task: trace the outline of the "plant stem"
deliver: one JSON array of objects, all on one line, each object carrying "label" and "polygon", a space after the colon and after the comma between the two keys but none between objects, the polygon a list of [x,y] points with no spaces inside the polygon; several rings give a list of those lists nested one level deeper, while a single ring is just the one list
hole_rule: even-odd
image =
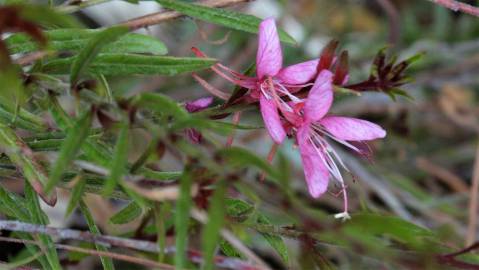
[{"label": "plant stem", "polygon": [[469,219],[467,235],[466,240],[466,246],[470,246],[475,242],[476,238],[477,219],[479,207],[478,205],[479,203],[478,197],[479,189],[479,142],[476,151],[475,163],[473,171],[472,181],[472,185],[470,193],[469,212]]},{"label": "plant stem", "polygon": [[458,11],[459,11],[475,16],[479,17],[479,7],[477,7],[464,3],[454,0],[428,0],[430,1],[437,4],[457,12]]},{"label": "plant stem", "polygon": [[[134,30],[145,27],[158,24],[165,21],[178,18],[184,15],[180,13],[175,11],[163,11],[159,12],[150,14],[137,18],[122,23],[122,25],[128,26],[130,29]],[[217,8],[230,6],[242,3],[252,1],[250,0],[204,0],[206,1],[197,2],[197,4],[209,7],[215,7]]]}]

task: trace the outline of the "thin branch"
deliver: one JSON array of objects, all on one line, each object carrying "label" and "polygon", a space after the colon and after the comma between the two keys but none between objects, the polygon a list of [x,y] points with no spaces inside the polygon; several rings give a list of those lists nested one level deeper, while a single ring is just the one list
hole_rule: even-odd
[{"label": "thin branch", "polygon": [[479,17],[479,7],[477,7],[464,3],[454,0],[428,0],[430,1],[437,4],[450,9],[454,11],[459,11],[475,16]]},{"label": "thin branch", "polygon": [[479,207],[478,205],[479,203],[478,195],[479,191],[479,142],[478,144],[476,154],[475,163],[473,171],[472,181],[472,185],[470,193],[469,212],[469,217],[468,230],[466,240],[466,246],[470,246],[476,241],[477,219]]},{"label": "thin branch", "polygon": [[[75,240],[99,244],[108,247],[114,246],[155,253],[159,253],[160,249],[157,243],[143,240],[136,240],[118,237],[103,235],[96,235],[88,232],[69,229],[62,229],[16,221],[0,220],[0,230],[45,234],[49,235],[55,238],[63,240]],[[239,259],[220,256],[215,256],[215,262],[217,267],[229,269],[242,269],[259,270],[264,268],[257,267]],[[200,253],[195,251],[188,251],[188,258],[195,263],[200,264],[204,261]],[[164,249],[164,254],[171,254],[176,252],[175,247],[168,247]]]},{"label": "thin branch", "polygon": [[[165,21],[175,19],[184,15],[180,13],[175,11],[163,11],[154,13],[141,17],[130,20],[121,24],[128,27],[133,30],[149,26],[158,24]],[[196,3],[208,7],[214,7],[218,8],[222,7],[226,7],[234,5],[251,1],[252,0],[207,0]]]},{"label": "thin branch", "polygon": [[390,0],[376,0],[376,1],[381,7],[387,15],[388,16],[389,24],[389,36],[388,40],[391,44],[396,45],[399,40],[400,34],[400,16],[398,10]]},{"label": "thin branch", "polygon": [[[128,255],[115,253],[106,251],[100,251],[96,250],[77,247],[61,244],[55,244],[56,248],[59,249],[67,250],[82,253],[98,256],[107,257],[128,262],[156,268],[170,270],[175,269],[173,266],[156,262],[151,260],[141,258]],[[9,237],[0,237],[0,241],[17,243],[37,245],[41,245],[37,242],[32,240],[11,238]]]},{"label": "thin branch", "polygon": [[438,179],[442,181],[447,185],[453,190],[460,193],[469,191],[469,187],[465,183],[465,181],[458,176],[447,169],[439,165],[435,164],[429,160],[423,157],[416,158],[416,165],[419,169],[423,170],[432,175]]},{"label": "thin branch", "polygon": [[19,65],[24,66],[28,65],[32,63],[37,60],[41,59],[49,55],[51,55],[51,53],[47,51],[35,51],[37,52],[30,53],[20,58],[15,60],[14,62]]}]

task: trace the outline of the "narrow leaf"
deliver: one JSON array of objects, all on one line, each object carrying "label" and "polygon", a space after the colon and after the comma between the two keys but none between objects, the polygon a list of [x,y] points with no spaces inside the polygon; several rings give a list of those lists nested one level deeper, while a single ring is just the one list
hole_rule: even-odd
[{"label": "narrow leaf", "polygon": [[216,247],[219,243],[220,239],[220,231],[224,223],[225,207],[224,203],[226,188],[226,183],[222,180],[218,185],[212,197],[210,202],[210,206],[208,214],[208,222],[205,227],[202,235],[202,239],[204,259],[204,269],[214,269],[214,254]]},{"label": "narrow leaf", "polygon": [[175,265],[176,269],[182,269],[186,267],[186,255],[188,239],[188,231],[190,215],[190,210],[192,201],[191,196],[192,177],[188,170],[185,170],[180,180],[180,195],[176,205],[175,222],[176,242]]},{"label": "narrow leaf", "polygon": [[[197,71],[207,68],[216,63],[216,59],[206,58],[192,58],[186,57],[182,58],[152,55],[151,56],[136,54],[104,53],[97,56],[89,65],[87,72],[95,74],[102,74],[106,76],[143,75],[162,75],[173,76],[181,73]],[[68,57],[70,58],[55,59],[45,64],[42,68],[43,72],[51,74],[68,74],[69,68],[76,59],[76,57]]]},{"label": "narrow leaf", "polygon": [[66,217],[70,216],[73,211],[79,203],[83,195],[85,189],[86,183],[86,181],[81,177],[83,176],[79,175],[74,179],[78,179],[77,180],[72,180],[77,182],[76,183],[71,193],[71,197],[66,211],[65,216]]},{"label": "narrow leaf", "polygon": [[90,63],[97,55],[106,44],[111,43],[117,39],[121,36],[126,34],[130,30],[126,27],[122,26],[118,26],[109,28],[97,33],[90,39],[88,41],[73,62],[71,67],[70,82],[72,86],[75,84],[82,72],[84,72]]},{"label": "narrow leaf", "polygon": [[[103,53],[143,53],[159,55],[163,55],[167,53],[167,49],[163,42],[151,36],[134,33],[128,33],[112,43],[106,45],[99,50]],[[75,52],[80,51],[85,48],[90,39],[103,30],[89,29],[55,29],[43,32],[48,40],[49,49],[57,51],[70,51]],[[28,36],[22,33],[18,33],[12,35],[5,39],[9,52],[13,54],[20,53],[26,53],[33,52],[39,49],[37,44]]]},{"label": "narrow leaf", "polygon": [[[165,8],[172,9],[186,15],[211,23],[227,27],[233,29],[253,33],[257,33],[261,19],[254,16],[228,10],[208,7],[200,5],[188,3],[182,1],[166,0],[155,0]],[[295,40],[283,30],[279,30],[280,39],[284,42],[294,45],[297,44]]]},{"label": "narrow leaf", "polygon": [[[81,200],[80,201],[80,208],[86,221],[89,228],[90,232],[96,235],[100,235],[101,234],[98,228],[95,223],[93,218],[86,204]],[[108,270],[114,270],[114,267],[112,259],[108,257],[104,257],[100,256],[100,259],[103,266],[103,269]],[[102,244],[95,244],[97,250],[100,251],[108,251],[106,247],[101,245]]]},{"label": "narrow leaf", "polygon": [[183,107],[179,106],[177,102],[166,96],[161,94],[153,93],[144,93],[137,96],[133,99],[133,105],[152,110],[164,115],[176,117],[180,119],[186,119],[189,115]]},{"label": "narrow leaf", "polygon": [[[25,180],[25,192],[26,206],[31,216],[30,221],[33,223],[43,225],[48,225],[49,221],[47,216],[41,208],[37,195],[31,185]],[[38,235],[37,237],[43,245],[45,252],[45,256],[49,264],[49,269],[58,270],[62,270],[54,243],[52,239],[49,235]]]},{"label": "narrow leaf", "polygon": [[121,180],[122,176],[127,172],[126,166],[128,162],[128,143],[129,123],[123,123],[120,130],[116,143],[111,164],[109,168],[110,172],[104,187],[103,194],[104,196],[108,196],[112,193],[116,186]]},{"label": "narrow leaf", "polygon": [[47,192],[51,191],[55,186],[61,179],[63,173],[67,168],[72,160],[76,157],[76,155],[80,149],[82,144],[88,135],[90,128],[92,117],[91,111],[88,111],[82,116],[68,132],[67,136],[63,142],[57,159],[52,168],[46,187]]},{"label": "narrow leaf", "polygon": [[111,217],[109,221],[113,224],[125,224],[130,222],[134,220],[139,217],[142,213],[142,209],[137,203],[133,201],[114,215]]},{"label": "narrow leaf", "polygon": [[[286,264],[288,264],[289,260],[289,257],[287,247],[283,239],[279,236],[271,234],[265,233],[260,234],[265,238],[268,243],[275,249]],[[267,217],[260,213],[258,213],[257,223],[262,224],[271,225],[271,223],[268,219]]]},{"label": "narrow leaf", "polygon": [[220,150],[219,153],[222,156],[233,165],[245,167],[253,166],[258,168],[266,172],[269,176],[275,180],[281,179],[281,177],[277,171],[269,164],[262,158],[261,158],[247,150],[237,147],[232,147],[226,149]]}]

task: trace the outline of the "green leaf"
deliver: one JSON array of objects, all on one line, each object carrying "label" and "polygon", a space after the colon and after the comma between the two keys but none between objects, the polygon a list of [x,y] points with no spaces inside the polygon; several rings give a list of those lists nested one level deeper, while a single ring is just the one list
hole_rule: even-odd
[{"label": "green leaf", "polygon": [[[186,57],[182,58],[162,56],[152,56],[136,54],[118,54],[107,53],[99,54],[91,63],[87,71],[94,74],[102,74],[106,76],[144,75],[162,75],[173,76],[181,73],[190,72],[201,70],[209,67],[216,63],[216,59],[206,58],[194,58]],[[71,58],[55,59],[45,64],[42,68],[43,72],[51,74],[67,74],[72,63],[77,57],[69,57]]]},{"label": "green leaf", "polygon": [[25,19],[45,27],[48,28],[56,28],[60,27],[71,28],[76,28],[82,26],[79,22],[71,16],[66,15],[58,12],[44,5],[30,4],[26,4],[18,5],[21,9],[21,17]]},{"label": "green leaf", "polygon": [[[101,166],[107,167],[109,165],[111,158],[111,153],[101,144],[95,140],[91,138],[86,138],[85,142],[81,145],[81,149],[84,154],[89,160],[94,162]],[[73,128],[75,123],[63,109],[60,105],[55,97],[50,96],[50,103],[49,109],[52,116],[58,126],[63,130],[69,130]]]},{"label": "green leaf", "polygon": [[63,142],[58,157],[51,170],[49,178],[46,187],[46,192],[50,192],[61,179],[63,173],[67,168],[72,160],[76,157],[76,155],[80,149],[84,141],[87,137],[90,129],[92,118],[91,111],[86,111],[75,124],[68,132],[67,136]]},{"label": "green leaf", "polygon": [[103,195],[108,196],[112,193],[116,186],[121,180],[122,176],[128,171],[126,167],[128,164],[129,128],[129,123],[122,123],[120,131],[116,143],[111,163],[109,167],[110,172],[104,186]]},{"label": "green leaf", "polygon": [[224,202],[227,184],[223,181],[219,182],[215,191],[211,199],[209,204],[210,206],[208,214],[208,222],[206,225],[202,234],[202,244],[203,248],[204,264],[203,269],[214,269],[214,254],[216,247],[220,240],[220,231],[224,223],[225,207]]},{"label": "green leaf", "polygon": [[176,269],[182,269],[186,267],[186,255],[188,239],[188,231],[190,216],[190,210],[192,202],[191,193],[191,188],[193,179],[192,176],[188,170],[185,170],[180,180],[180,194],[179,198],[176,203],[175,222],[176,243],[175,264]]},{"label": "green leaf", "polygon": [[121,36],[125,35],[130,30],[124,26],[116,26],[101,31],[97,33],[91,38],[87,42],[84,47],[79,53],[73,62],[71,66],[70,83],[73,86],[77,81],[80,75],[85,71],[88,66],[101,50],[105,46],[110,43],[116,40]]},{"label": "green leaf", "polygon": [[132,102],[134,106],[137,106],[142,108],[149,109],[164,115],[177,117],[179,119],[184,119],[190,116],[189,115],[184,108],[178,105],[178,103],[167,96],[161,94],[155,93],[142,93],[144,94],[138,95],[134,98]]},{"label": "green leaf", "polygon": [[[25,181],[25,196],[26,202],[25,204],[31,216],[30,221],[35,224],[46,225],[49,223],[48,218],[41,208],[39,202],[37,195],[28,181]],[[42,234],[38,236],[44,248],[45,256],[49,264],[49,269],[58,270],[62,269],[60,265],[58,256],[55,245],[52,239],[49,235],[44,235]]]},{"label": "green leaf", "polygon": [[[261,233],[261,234],[266,240],[277,252],[281,257],[286,264],[288,264],[289,260],[288,250],[286,245],[281,237],[271,234],[265,233]],[[271,225],[271,223],[267,218],[267,217],[260,213],[258,213],[257,222],[259,224]]]},{"label": "green leaf", "polygon": [[111,217],[109,221],[113,224],[125,224],[130,222],[134,220],[139,217],[142,213],[142,209],[137,203],[133,201],[114,215]]},{"label": "green leaf", "polygon": [[[99,235],[101,234],[98,228],[95,223],[93,218],[86,204],[81,200],[80,201],[80,208],[86,221],[88,226],[91,233],[95,235]],[[107,257],[100,256],[100,259],[103,266],[103,269],[108,270],[113,270],[115,269],[111,258]],[[108,251],[106,247],[100,244],[95,244],[97,250],[100,251]]]},{"label": "green leaf", "polygon": [[152,180],[165,181],[169,181],[178,179],[182,174],[182,172],[180,171],[156,171],[143,167],[138,170],[139,173],[147,178]]},{"label": "green leaf", "polygon": [[242,200],[238,199],[227,198],[225,202],[226,206],[226,212],[228,216],[232,217],[241,221],[247,220],[249,217],[254,211],[254,206]]},{"label": "green leaf", "polygon": [[219,153],[222,156],[228,161],[232,163],[232,165],[244,167],[249,167],[251,166],[256,167],[265,172],[272,178],[275,180],[281,179],[281,177],[277,171],[269,164],[264,159],[259,157],[251,152],[245,149],[237,147],[231,147],[229,148],[220,150]]},{"label": "green leaf", "polygon": [[19,220],[29,221],[29,214],[26,210],[25,200],[21,197],[13,193],[8,191],[0,186],[0,211],[4,214],[8,216],[13,217]]},{"label": "green leaf", "polygon": [[352,219],[345,224],[343,230],[356,234],[373,237],[380,236],[389,236],[396,240],[410,245],[416,247],[420,246],[425,243],[424,238],[430,238],[434,236],[433,232],[401,219],[397,217],[391,216],[368,213],[361,213],[353,215]]},{"label": "green leaf", "polygon": [[71,197],[66,211],[65,216],[66,217],[70,216],[73,211],[81,200],[84,193],[85,187],[87,182],[83,179],[81,175],[78,175],[78,180],[73,189],[71,193]]},{"label": "green leaf", "polygon": [[[254,16],[228,10],[208,7],[179,1],[169,0],[155,0],[165,8],[171,9],[194,18],[233,29],[253,33],[258,33],[259,26],[261,19]],[[283,30],[279,29],[279,36],[282,41],[293,45],[297,44],[295,40]]]},{"label": "green leaf", "polygon": [[[40,131],[46,129],[43,123],[41,118],[33,114],[22,108],[21,108],[15,112],[15,108],[9,108],[7,106],[0,104],[0,118],[2,122],[7,123],[11,123],[17,127],[28,130],[33,131]],[[5,85],[2,86],[5,87]]]},{"label": "green leaf", "polygon": [[[31,151],[22,139],[8,126],[0,122],[0,146],[5,149],[9,149],[5,153],[9,158],[21,171],[26,180],[34,187],[37,192],[43,193],[43,185],[47,183],[47,177],[44,172],[44,168],[29,154]],[[53,201],[44,197],[44,200],[52,202]],[[55,200],[55,197],[50,198]]]},{"label": "green leaf", "polygon": [[[145,53],[150,54],[163,55],[167,53],[167,49],[163,42],[151,36],[133,33],[128,33],[117,40],[109,44],[106,44],[100,51],[103,53]],[[54,30],[45,31],[44,33],[48,40],[48,48],[57,51],[71,51],[76,52],[84,49],[89,40],[100,32],[102,30],[90,29],[56,29]],[[22,33],[18,33],[12,35],[5,39],[9,52],[13,54],[20,53],[26,53],[33,52],[39,49],[37,43],[31,40],[31,38],[27,35]]]}]

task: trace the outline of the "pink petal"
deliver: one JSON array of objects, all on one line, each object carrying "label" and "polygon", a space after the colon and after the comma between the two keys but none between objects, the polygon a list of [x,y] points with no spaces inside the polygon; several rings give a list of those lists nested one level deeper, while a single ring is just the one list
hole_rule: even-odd
[{"label": "pink petal", "polygon": [[321,196],[327,189],[329,180],[329,173],[323,162],[321,157],[322,153],[320,151],[316,151],[309,140],[309,126],[306,125],[300,128],[297,133],[297,139],[302,160],[306,183],[307,183],[309,192],[313,198],[317,198]]},{"label": "pink petal", "polygon": [[332,80],[333,74],[327,70],[321,71],[308,95],[304,108],[305,120],[313,122],[320,120],[329,110],[332,104],[333,100],[333,89]]},{"label": "pink petal", "polygon": [[270,135],[275,143],[280,144],[282,143],[286,136],[286,133],[281,123],[276,105],[272,99],[267,99],[264,95],[260,95],[260,108],[264,123]]},{"label": "pink petal", "polygon": [[384,138],[387,132],[378,125],[368,121],[354,118],[334,116],[327,116],[320,120],[320,124],[330,133],[335,137],[341,140],[352,141],[360,141],[371,140],[380,138]]},{"label": "pink petal", "polygon": [[304,84],[312,80],[317,73],[317,69],[319,60],[313,60],[305,62],[286,67],[280,70],[276,77],[276,78],[280,79],[282,83],[292,85]]},{"label": "pink petal", "polygon": [[269,18],[264,20],[260,23],[259,30],[259,41],[257,54],[256,61],[257,75],[258,79],[262,79],[265,76],[275,76],[280,70],[282,66],[282,52],[278,35],[275,22],[273,18]]},{"label": "pink petal", "polygon": [[213,97],[204,97],[206,98],[201,98],[193,101],[187,102],[185,104],[185,109],[189,112],[191,113],[200,111],[206,108],[211,105],[213,101]]}]

